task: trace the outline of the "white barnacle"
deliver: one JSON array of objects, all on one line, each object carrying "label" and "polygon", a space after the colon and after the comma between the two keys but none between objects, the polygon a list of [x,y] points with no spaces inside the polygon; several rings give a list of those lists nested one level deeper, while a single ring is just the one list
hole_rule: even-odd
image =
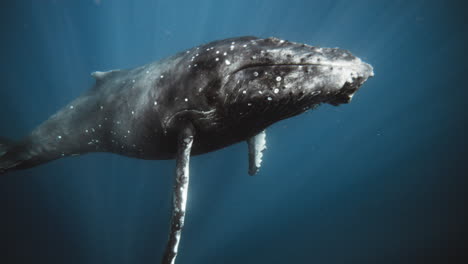
[{"label": "white barnacle", "polygon": [[58,135],[57,138],[60,139],[63,137],[60,135]]},{"label": "white barnacle", "polygon": [[74,109],[74,106],[72,105],[71,104],[70,109]]},{"label": "white barnacle", "polygon": [[245,89],[242,93],[245,94],[247,93]]},{"label": "white barnacle", "polygon": [[274,91],[275,94],[279,92],[279,89],[277,88],[275,88]]},{"label": "white barnacle", "polygon": [[250,106],[253,104],[251,103],[246,104],[249,106]]},{"label": "white barnacle", "polygon": [[259,94],[263,94],[263,91],[259,91],[258,90]]},{"label": "white barnacle", "polygon": [[227,54],[227,52],[225,52],[224,51],[223,56],[226,56]]},{"label": "white barnacle", "polygon": [[221,51],[216,51],[216,54],[219,54],[220,52]]},{"label": "white barnacle", "polygon": [[230,43],[233,45],[236,43],[234,42]]},{"label": "white barnacle", "polygon": [[215,58],[215,61],[219,61],[219,58]]},{"label": "white barnacle", "polygon": [[188,50],[186,51],[187,55],[190,51]]},{"label": "white barnacle", "polygon": [[253,74],[256,78],[259,74],[258,72],[254,72]]},{"label": "white barnacle", "polygon": [[270,101],[273,99],[271,97],[267,97],[267,100]]},{"label": "white barnacle", "polygon": [[194,56],[198,57],[200,55],[198,53]]},{"label": "white barnacle", "polygon": [[243,46],[244,48],[248,46],[246,45],[245,43]]},{"label": "white barnacle", "polygon": [[157,101],[154,101],[154,105],[156,106],[157,105]]},{"label": "white barnacle", "polygon": [[206,51],[209,51],[211,49],[207,48]]},{"label": "white barnacle", "polygon": [[161,79],[164,78],[164,75],[161,75],[160,77]]},{"label": "white barnacle", "polygon": [[277,83],[278,81],[279,83],[282,79],[282,77],[278,76],[276,78]]},{"label": "white barnacle", "polygon": [[229,60],[225,60],[226,65],[230,65],[231,63]]},{"label": "white barnacle", "polygon": [[233,45],[231,45],[230,48],[231,52],[233,50],[235,46]]},{"label": "white barnacle", "polygon": [[185,98],[184,101],[187,102],[188,102],[188,98]]},{"label": "white barnacle", "polygon": [[197,67],[198,65],[199,64],[194,64],[194,67]]}]

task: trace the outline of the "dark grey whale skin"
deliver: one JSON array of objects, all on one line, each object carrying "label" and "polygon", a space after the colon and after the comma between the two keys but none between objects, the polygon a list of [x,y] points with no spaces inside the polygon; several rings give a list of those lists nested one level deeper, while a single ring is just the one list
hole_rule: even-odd
[{"label": "dark grey whale skin", "polygon": [[346,50],[314,47],[273,38],[240,37],[211,42],[177,54],[166,59],[128,70],[116,70],[104,73],[92,73],[97,82],[91,89],[53,115],[17,144],[0,139],[0,174],[12,170],[29,168],[56,159],[93,152],[109,152],[141,159],[172,159],[176,156],[178,131],[188,123],[193,126],[195,133],[191,155],[197,155],[216,150],[250,138],[275,122],[301,113],[322,103],[337,105],[349,102],[354,93],[373,73],[372,67],[354,56]]}]

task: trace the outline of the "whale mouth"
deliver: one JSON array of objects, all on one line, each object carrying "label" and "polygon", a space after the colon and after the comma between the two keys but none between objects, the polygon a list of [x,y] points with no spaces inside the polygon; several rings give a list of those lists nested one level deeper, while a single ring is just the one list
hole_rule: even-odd
[{"label": "whale mouth", "polygon": [[237,69],[232,73],[234,74],[240,71],[249,69],[254,68],[262,68],[281,67],[302,67],[319,66],[323,66],[323,64],[317,64],[319,63],[313,64],[314,63],[304,64],[292,64],[294,63],[288,64],[282,64],[266,63],[268,64],[262,63],[258,63],[256,64],[252,64],[246,65]]},{"label": "whale mouth", "polygon": [[352,99],[355,93],[360,87],[367,79],[368,78],[360,77],[356,77],[358,78],[353,78],[351,82],[346,82],[336,95],[335,94],[332,98],[326,102],[334,106],[337,106],[341,104],[349,103]]}]

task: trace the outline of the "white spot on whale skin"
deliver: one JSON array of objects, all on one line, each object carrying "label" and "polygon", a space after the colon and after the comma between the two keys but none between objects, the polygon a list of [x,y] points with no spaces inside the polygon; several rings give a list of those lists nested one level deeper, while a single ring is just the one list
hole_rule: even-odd
[{"label": "white spot on whale skin", "polygon": [[246,94],[247,92],[245,90],[241,93]]},{"label": "white spot on whale skin", "polygon": [[86,128],[85,132],[88,133],[89,132]]},{"label": "white spot on whale skin", "polygon": [[226,56],[227,54],[227,52],[225,52],[224,51],[223,56]]},{"label": "white spot on whale skin", "polygon": [[157,105],[157,101],[154,101],[154,105]]},{"label": "white spot on whale skin", "polygon": [[146,71],[147,74],[149,74],[149,71]]},{"label": "white spot on whale skin", "polygon": [[184,101],[187,102],[188,102],[188,98],[185,98]]},{"label": "white spot on whale skin", "polygon": [[103,108],[103,106],[100,106],[101,111]]},{"label": "white spot on whale skin", "polygon": [[164,78],[164,75],[161,75],[160,77],[161,79]]},{"label": "white spot on whale skin", "polygon": [[276,87],[274,90],[274,93],[278,93],[279,91],[278,87],[277,89]]},{"label": "white spot on whale skin", "polygon": [[267,100],[270,101],[273,99],[271,97],[267,97]]},{"label": "white spot on whale skin", "polygon": [[135,80],[132,80],[132,83],[135,83]]},{"label": "white spot on whale skin", "polygon": [[231,63],[229,60],[225,60],[226,65],[230,65]]},{"label": "white spot on whale skin", "polygon": [[244,48],[248,46],[246,45],[245,43],[243,46]]},{"label": "white spot on whale skin", "polygon": [[219,54],[220,52],[221,51],[216,51],[216,54]]},{"label": "white spot on whale skin", "polygon": [[259,74],[258,72],[254,72],[253,74],[256,78]]},{"label": "white spot on whale skin", "polygon": [[282,79],[282,77],[278,76],[276,77],[276,81],[280,82]]},{"label": "white spot on whale skin", "polygon": [[219,58],[215,58],[215,61],[219,61]]},{"label": "white spot on whale skin", "polygon": [[232,45],[231,44],[230,48],[231,51],[235,49],[233,48],[236,46]]},{"label": "white spot on whale skin", "polygon": [[134,115],[134,111],[131,111],[131,114]]},{"label": "white spot on whale skin", "polygon": [[71,104],[70,109],[74,109],[74,106],[72,105]]},{"label": "white spot on whale skin", "polygon": [[59,135],[59,136],[56,137],[59,139],[61,139],[63,137]]}]

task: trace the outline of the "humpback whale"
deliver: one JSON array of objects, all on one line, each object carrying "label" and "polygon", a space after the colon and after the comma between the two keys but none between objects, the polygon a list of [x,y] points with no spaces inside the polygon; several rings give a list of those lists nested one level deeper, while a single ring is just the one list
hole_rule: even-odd
[{"label": "humpback whale", "polygon": [[260,38],[247,36],[216,41],[181,52],[171,57],[136,68],[91,73],[95,80],[94,86],[53,115],[20,141],[12,141],[0,137],[0,174],[33,167],[56,159],[93,152],[108,152],[147,160],[176,159],[175,179],[173,197],[173,209],[168,241],[162,263],[174,263],[184,223],[188,186],[190,156],[214,151],[242,141],[248,142],[249,175],[255,175],[261,166],[263,153],[266,148],[266,128],[276,122],[302,113],[325,103],[336,105],[348,103],[364,82],[374,74],[371,66],[344,49],[316,47],[274,38]]}]

